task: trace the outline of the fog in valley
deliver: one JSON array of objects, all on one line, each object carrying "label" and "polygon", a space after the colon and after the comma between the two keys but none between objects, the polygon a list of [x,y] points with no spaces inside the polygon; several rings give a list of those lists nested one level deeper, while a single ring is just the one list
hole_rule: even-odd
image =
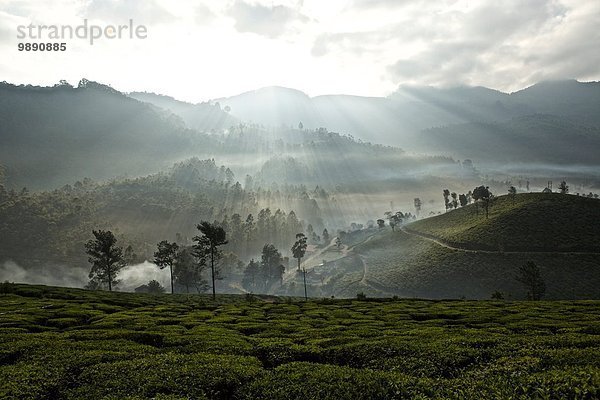
[{"label": "fog in valley", "polygon": [[0,400],[9,399],[343,399],[600,399],[600,0],[473,1],[329,0],[0,0]]},{"label": "fog in valley", "polygon": [[[388,97],[332,96],[310,97],[297,90],[271,87],[197,104],[147,92],[122,93],[109,86],[83,79],[76,87],[64,82],[49,88],[0,83],[0,116],[6,122],[0,125],[3,239],[1,280],[78,287],[88,285],[89,266],[84,247],[94,229],[113,230],[120,246],[131,254],[128,263],[119,273],[116,290],[131,291],[154,280],[170,291],[169,273],[152,264],[158,241],[176,241],[182,249],[193,245],[199,221],[214,221],[225,228],[229,239],[217,286],[223,292],[263,291],[281,294],[301,294],[291,249],[297,232],[308,236],[306,266],[316,271],[308,286],[321,296],[349,296],[368,280],[366,259],[354,247],[378,235],[378,219],[389,229],[393,215],[401,215],[402,224],[441,214],[464,205],[461,195],[470,202],[474,188],[484,185],[496,196],[506,195],[513,186],[518,193],[540,192],[552,184],[555,192],[562,181],[568,182],[569,193],[592,197],[600,191],[600,124],[596,111],[600,106],[600,85],[574,81],[544,82],[511,94],[478,87],[437,88],[402,87]],[[252,259],[260,261],[264,245],[272,243],[280,253],[286,276],[278,285],[270,281],[261,287],[248,284],[247,266]],[[371,282],[369,288],[383,295],[397,292]],[[432,290],[422,293],[434,297],[440,294]],[[348,237],[336,246],[335,238]],[[209,278],[206,266],[201,279]]]}]

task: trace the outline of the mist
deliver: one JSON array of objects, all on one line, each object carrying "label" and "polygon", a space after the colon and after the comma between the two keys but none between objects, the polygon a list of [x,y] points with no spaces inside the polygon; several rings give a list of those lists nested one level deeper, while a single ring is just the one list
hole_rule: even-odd
[{"label": "mist", "polygon": [[118,276],[120,282],[117,286],[119,291],[132,292],[138,287],[147,283],[151,280],[156,280],[164,287],[166,291],[170,291],[170,278],[168,269],[161,270],[154,264],[148,261],[144,261],[143,263],[126,267],[121,270]]},{"label": "mist", "polygon": [[41,268],[33,269],[28,269],[10,260],[0,264],[0,281],[7,281],[16,283],[37,284],[56,286],[72,287],[81,288],[88,282],[88,272],[83,269],[58,265],[49,265]]},{"label": "mist", "polygon": [[[15,283],[36,284],[55,286],[79,288],[83,288],[89,280],[88,275],[89,271],[87,269],[56,265],[49,265],[41,268],[33,269],[28,269],[20,265],[13,261],[9,260],[0,265],[0,282],[6,281]],[[120,282],[117,286],[116,290],[126,292],[134,292],[136,288],[147,283],[151,280],[157,280],[164,287],[166,291],[170,291],[170,279],[168,269],[160,270],[155,264],[145,261],[143,263],[126,267],[121,270],[118,276]]]}]

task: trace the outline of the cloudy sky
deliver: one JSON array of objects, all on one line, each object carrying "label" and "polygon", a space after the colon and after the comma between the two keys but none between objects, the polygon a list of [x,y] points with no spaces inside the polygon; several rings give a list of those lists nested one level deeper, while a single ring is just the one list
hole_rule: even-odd
[{"label": "cloudy sky", "polygon": [[[587,81],[600,79],[600,1],[596,0],[454,0],[306,0],[288,1],[222,0],[48,0],[0,0],[0,81],[51,85],[63,78],[74,84],[82,77],[109,84],[122,91],[144,90],[156,92],[195,102],[231,95],[265,86],[277,85],[296,88],[312,95],[339,93],[378,96],[387,95],[403,84],[443,86],[480,85],[510,92],[542,80],[572,78]],[[17,43],[36,40],[17,39],[17,25],[81,25],[84,20],[99,26],[127,24],[130,18],[137,25],[146,25],[147,39],[100,39],[92,45],[84,39],[67,39],[67,52],[18,52]]]}]

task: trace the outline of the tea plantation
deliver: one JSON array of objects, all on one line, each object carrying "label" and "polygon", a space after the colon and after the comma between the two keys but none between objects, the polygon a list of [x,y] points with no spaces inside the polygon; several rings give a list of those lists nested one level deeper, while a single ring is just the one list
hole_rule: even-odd
[{"label": "tea plantation", "polygon": [[513,196],[507,195],[496,197],[490,202],[489,217],[485,217],[483,205],[473,204],[433,217],[422,219],[408,225],[409,229],[441,240],[454,247],[477,250],[538,252],[542,251],[559,252],[587,252],[600,253],[600,223],[600,200],[596,199],[557,193],[524,193]]},{"label": "tea plantation", "polygon": [[364,266],[364,280],[370,287],[353,286],[354,292],[363,291],[369,295],[390,294],[406,297],[488,299],[497,290],[509,299],[525,299],[528,291],[515,279],[519,267],[529,261],[535,262],[539,267],[547,288],[544,298],[549,300],[578,299],[600,299],[600,200],[556,193],[523,193],[513,197],[508,195],[496,197],[491,203],[488,219],[482,206],[474,204],[410,223],[393,232],[389,230],[381,230],[367,241],[357,244],[353,251],[361,256]]},{"label": "tea plantation", "polygon": [[600,397],[600,301],[520,302],[488,301],[434,301],[399,299],[375,300],[312,300],[307,302],[286,298],[247,296],[221,296],[214,302],[204,296],[110,293],[4,283],[0,288],[0,399],[422,399],[595,399]]}]

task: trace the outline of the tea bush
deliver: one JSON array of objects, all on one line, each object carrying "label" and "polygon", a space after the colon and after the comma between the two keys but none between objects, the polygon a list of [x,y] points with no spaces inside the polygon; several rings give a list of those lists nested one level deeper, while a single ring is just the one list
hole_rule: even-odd
[{"label": "tea bush", "polygon": [[595,399],[600,397],[600,336],[597,329],[600,301],[549,301],[533,302],[392,300],[387,299],[308,301],[267,302],[259,296],[250,303],[242,296],[222,296],[213,301],[205,297],[92,292],[13,284],[0,298],[0,399],[293,399],[429,399]]}]

